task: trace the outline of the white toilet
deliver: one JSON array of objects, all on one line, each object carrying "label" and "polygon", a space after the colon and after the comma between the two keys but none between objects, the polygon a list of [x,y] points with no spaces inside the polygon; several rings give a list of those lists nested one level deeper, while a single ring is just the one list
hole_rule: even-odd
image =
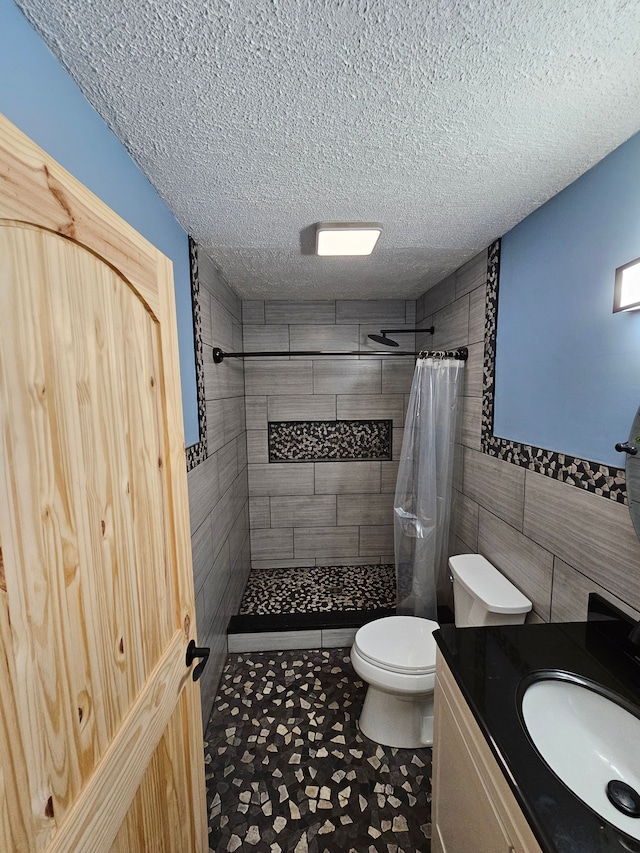
[{"label": "white toilet", "polygon": [[[375,742],[392,747],[417,748],[431,745],[433,741],[433,697],[435,674],[436,645],[432,635],[439,626],[436,622],[412,616],[392,616],[370,622],[358,630],[351,651],[351,660],[357,674],[369,684],[359,723],[362,733]],[[458,627],[515,624],[523,623],[533,604],[483,556],[476,554],[451,556],[449,566],[453,580],[455,623]]]}]

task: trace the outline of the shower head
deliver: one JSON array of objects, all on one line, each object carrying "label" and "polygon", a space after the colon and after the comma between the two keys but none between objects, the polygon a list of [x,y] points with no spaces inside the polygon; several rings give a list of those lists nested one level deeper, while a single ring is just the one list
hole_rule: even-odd
[{"label": "shower head", "polygon": [[394,347],[398,347],[400,345],[396,342],[389,338],[383,333],[382,335],[378,335],[372,334],[368,335],[369,339],[370,339],[377,343],[388,346]]},{"label": "shower head", "polygon": [[368,338],[379,344],[395,347],[400,346],[397,342],[387,337],[387,334],[406,334],[427,333],[434,334],[434,325],[429,328],[421,329],[382,329],[380,335],[369,334]]}]

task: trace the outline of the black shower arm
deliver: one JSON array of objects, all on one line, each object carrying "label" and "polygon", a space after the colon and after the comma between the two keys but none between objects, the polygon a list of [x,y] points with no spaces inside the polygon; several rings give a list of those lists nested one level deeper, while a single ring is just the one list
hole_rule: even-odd
[{"label": "black shower arm", "polygon": [[408,333],[412,334],[419,333],[425,333],[434,334],[435,328],[433,325],[431,327],[422,329],[414,328],[416,329],[381,329],[381,335],[385,336],[388,334],[399,334]]}]

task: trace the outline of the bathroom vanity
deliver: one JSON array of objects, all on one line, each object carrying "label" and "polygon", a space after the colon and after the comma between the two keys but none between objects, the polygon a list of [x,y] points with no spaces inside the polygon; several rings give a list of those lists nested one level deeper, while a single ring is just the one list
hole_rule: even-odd
[{"label": "bathroom vanity", "polygon": [[[534,746],[522,719],[521,703],[527,686],[545,677],[585,680],[597,691],[611,692],[636,716],[640,716],[640,648],[627,640],[631,624],[622,614],[599,612],[596,604],[588,622],[466,628],[444,625],[434,634],[438,647],[435,696],[432,853],[603,853],[607,851],[640,853],[640,819],[622,815],[622,823],[629,831],[623,831],[588,807],[551,771]],[[620,737],[616,731],[607,731],[607,737]]]},{"label": "bathroom vanity", "polygon": [[432,810],[432,853],[455,853],[463,851],[491,851],[495,853],[514,853],[518,851],[537,853],[541,850],[507,782],[440,652],[437,658],[435,701],[434,753],[432,778],[434,795]]}]

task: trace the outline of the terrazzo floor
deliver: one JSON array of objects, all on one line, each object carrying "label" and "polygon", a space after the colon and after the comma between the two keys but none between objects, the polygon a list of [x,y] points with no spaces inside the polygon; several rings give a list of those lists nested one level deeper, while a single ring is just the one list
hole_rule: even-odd
[{"label": "terrazzo floor", "polygon": [[251,570],[240,607],[239,615],[265,615],[269,614],[365,610],[394,607],[396,603],[395,568],[393,564],[373,564],[361,566],[339,566]]},{"label": "terrazzo floor", "polygon": [[232,655],[228,658],[205,736],[210,848],[215,853],[238,851],[286,853],[430,853],[431,749],[407,750],[378,746],[359,733],[357,723],[366,690],[351,666],[348,648],[300,651],[267,652]]}]

